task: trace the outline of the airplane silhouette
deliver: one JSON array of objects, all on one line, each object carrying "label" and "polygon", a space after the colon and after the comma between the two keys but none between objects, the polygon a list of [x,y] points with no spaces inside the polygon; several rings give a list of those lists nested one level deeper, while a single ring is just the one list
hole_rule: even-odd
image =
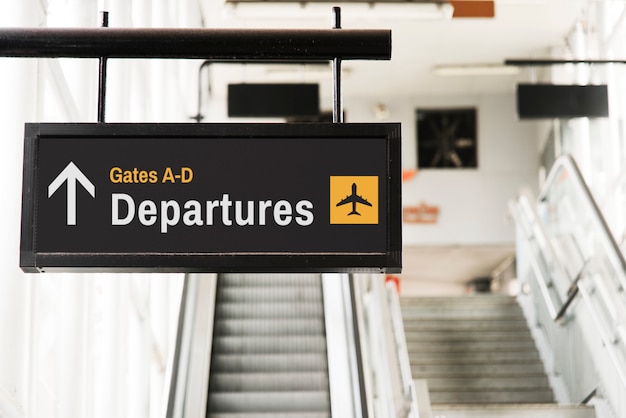
[{"label": "airplane silhouette", "polygon": [[347,215],[362,215],[356,211],[356,207],[357,203],[363,204],[367,206],[372,206],[372,204],[362,197],[358,195],[356,191],[357,187],[356,183],[352,183],[352,194],[347,197],[336,204],[337,207],[348,203],[352,203],[352,211]]}]

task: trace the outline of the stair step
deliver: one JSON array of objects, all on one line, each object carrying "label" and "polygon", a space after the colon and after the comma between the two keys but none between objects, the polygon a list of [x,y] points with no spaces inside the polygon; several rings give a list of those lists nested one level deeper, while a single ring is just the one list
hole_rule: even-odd
[{"label": "stair step", "polygon": [[222,392],[250,392],[273,391],[329,391],[328,374],[325,372],[310,372],[308,373],[215,373],[211,374],[210,383],[210,387],[213,393]]},{"label": "stair step", "polygon": [[432,404],[467,404],[471,403],[478,404],[490,404],[531,403],[550,403],[555,401],[551,390],[528,390],[496,391],[492,390],[486,391],[435,391],[430,390],[430,397]]},{"label": "stair step", "polygon": [[318,319],[279,319],[275,320],[259,319],[236,319],[216,320],[214,324],[215,334],[227,336],[244,335],[253,336],[262,335],[266,336],[271,335],[323,335],[325,328],[324,320],[322,318]]},{"label": "stair step", "polygon": [[317,286],[272,287],[248,286],[223,286],[218,288],[217,297],[221,303],[236,302],[242,303],[255,302],[273,303],[280,302],[321,302],[322,298],[321,288],[318,284]]},{"label": "stair step", "polygon": [[511,352],[516,351],[536,350],[535,345],[533,341],[501,341],[497,342],[487,341],[424,341],[414,340],[407,343],[408,352],[420,352],[424,353],[435,352],[454,352],[477,351],[488,351],[503,350]]},{"label": "stair step", "polygon": [[428,319],[430,320],[408,321],[405,322],[405,332],[435,331],[441,332],[450,331],[491,332],[500,331],[504,331],[508,332],[517,331],[527,331],[528,327],[525,320],[475,320],[469,319],[460,320],[438,319]]},{"label": "stair step", "polygon": [[519,377],[515,376],[485,377],[478,376],[472,377],[434,377],[428,378],[428,386],[431,391],[441,391],[445,390],[456,391],[461,391],[464,389],[478,390],[476,389],[488,390],[535,389],[551,390],[547,377],[544,375],[536,375]]},{"label": "stair step", "polygon": [[327,359],[325,353],[321,354],[251,354],[247,355],[225,354],[216,354],[212,356],[213,360],[211,368],[211,372],[224,373],[235,373],[246,372],[250,373],[291,372],[325,372],[327,369]]},{"label": "stair step", "polygon": [[219,393],[211,393],[208,400],[209,412],[262,412],[266,413],[281,412],[328,412],[330,408],[329,396],[328,392],[320,391],[291,391],[289,392],[247,392],[239,393],[235,392]]},{"label": "stair step", "polygon": [[452,304],[437,304],[427,303],[411,304],[405,303],[401,305],[401,312],[405,315],[415,317],[434,317],[443,318],[450,317],[463,318],[472,317],[476,318],[489,317],[519,317],[522,311],[520,306],[516,303],[490,304],[474,304],[466,305],[458,303]]},{"label": "stair step", "polygon": [[326,339],[322,336],[314,335],[308,336],[272,336],[268,337],[256,336],[220,336],[215,338],[213,342],[213,352],[224,354],[267,354],[290,353],[326,353]]},{"label": "stair step", "polygon": [[554,397],[540,357],[522,311],[513,297],[494,295],[473,295],[458,297],[430,297],[402,298],[401,305],[412,373],[414,378],[427,380],[432,404],[541,404],[554,402]]},{"label": "stair step", "polygon": [[472,342],[489,342],[512,341],[529,341],[531,335],[529,330],[497,331],[487,331],[477,332],[465,330],[461,331],[438,331],[434,330],[428,331],[421,331],[405,330],[406,339],[408,343],[415,341],[427,341],[456,342],[460,343],[465,341]]},{"label": "stair step", "polygon": [[433,406],[432,413],[434,417],[457,418],[535,418],[539,417],[544,418],[595,418],[595,413],[593,408],[584,406],[546,405],[533,404],[529,405],[487,405],[483,406],[471,405],[441,405]]},{"label": "stair step", "polygon": [[465,364],[499,364],[522,363],[526,364],[534,362],[540,363],[539,354],[535,351],[512,351],[514,352],[505,351],[479,352],[475,351],[453,352],[442,351],[440,352],[413,352],[410,357],[410,365],[429,364],[454,364],[458,365]]},{"label": "stair step", "polygon": [[474,377],[479,376],[484,377],[507,376],[523,376],[540,374],[544,374],[543,366],[540,362],[528,363],[520,362],[522,363],[497,364],[499,365],[489,364],[456,364],[452,363],[444,364],[412,364],[411,367],[413,378],[426,379],[433,377]]},{"label": "stair step", "polygon": [[401,297],[400,300],[401,307],[408,306],[430,305],[439,306],[439,307],[460,305],[467,306],[478,306],[482,305],[487,306],[496,306],[509,305],[513,306],[517,305],[517,301],[513,297],[498,295],[490,295],[478,295],[429,297]]},{"label": "stair step", "polygon": [[401,312],[404,320],[417,321],[438,319],[453,320],[455,321],[473,319],[478,320],[520,320],[520,313],[516,310],[509,308],[505,310],[492,310],[476,309],[468,310],[464,308],[452,310],[448,308],[443,308],[437,311],[433,308],[425,308],[420,310],[403,308]]}]

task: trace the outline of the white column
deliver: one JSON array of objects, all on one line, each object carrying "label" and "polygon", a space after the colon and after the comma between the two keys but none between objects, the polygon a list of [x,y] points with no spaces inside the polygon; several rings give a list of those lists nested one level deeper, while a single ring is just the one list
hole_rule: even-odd
[{"label": "white column", "polygon": [[[570,121],[573,131],[573,142],[574,156],[581,170],[583,176],[589,186],[593,188],[593,176],[591,162],[591,150],[589,124],[589,118],[578,118]],[[586,36],[582,23],[580,21],[570,37],[570,43],[574,59],[587,59]],[[589,66],[585,64],[577,64],[573,81],[576,84],[584,85],[589,83]]]},{"label": "white column", "polygon": [[[621,173],[626,167],[621,167],[622,161],[621,145],[619,135],[619,126],[621,117],[620,100],[621,93],[617,76],[621,70],[612,65],[601,66],[601,81],[607,84],[608,88],[609,110],[610,114],[607,120],[602,122],[606,124],[606,131],[607,138],[603,138],[603,145],[602,154],[604,158],[603,164],[606,171],[607,180],[606,201],[602,209],[609,225],[618,243],[624,238],[625,231],[624,218],[624,194],[621,190],[623,186],[620,181]],[[599,58],[610,59],[614,57],[613,44],[614,34],[619,33],[620,29],[617,25],[624,24],[624,11],[614,25],[611,21],[616,5],[615,1],[597,2],[596,8]]]}]

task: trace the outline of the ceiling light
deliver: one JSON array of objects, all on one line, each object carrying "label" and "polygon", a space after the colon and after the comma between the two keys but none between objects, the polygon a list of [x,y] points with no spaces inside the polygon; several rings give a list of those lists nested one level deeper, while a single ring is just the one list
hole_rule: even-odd
[{"label": "ceiling light", "polygon": [[433,73],[438,76],[508,76],[519,75],[521,70],[517,67],[498,64],[468,64],[464,65],[441,65],[433,67]]},{"label": "ceiling light", "polygon": [[[342,21],[347,22],[364,20],[383,20],[387,19],[402,20],[451,20],[454,10],[453,6],[448,3],[395,3],[375,4],[356,3],[354,4],[342,4]],[[225,3],[224,14],[230,18],[257,19],[265,20],[270,19],[328,19],[332,16],[331,9],[326,3],[322,4],[300,3],[295,4],[289,3],[245,3]]]}]

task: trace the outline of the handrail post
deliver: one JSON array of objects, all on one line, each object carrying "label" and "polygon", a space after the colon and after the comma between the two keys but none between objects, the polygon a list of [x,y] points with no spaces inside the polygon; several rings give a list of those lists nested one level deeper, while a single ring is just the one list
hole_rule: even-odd
[{"label": "handrail post", "polygon": [[[342,63],[341,58],[336,56],[332,61],[333,83],[333,123],[343,123],[343,113],[342,96],[341,81],[342,71],[341,67]],[[334,19],[334,29],[341,30],[341,7],[333,7]]]}]

